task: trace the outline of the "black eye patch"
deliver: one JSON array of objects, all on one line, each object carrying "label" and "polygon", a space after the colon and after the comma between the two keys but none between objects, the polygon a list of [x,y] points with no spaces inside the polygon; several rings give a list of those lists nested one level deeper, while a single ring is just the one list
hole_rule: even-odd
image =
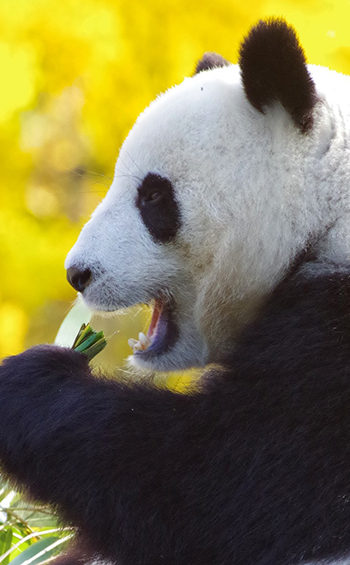
[{"label": "black eye patch", "polygon": [[181,217],[179,207],[175,198],[173,186],[169,180],[153,173],[149,173],[144,179],[141,185],[138,189],[138,195],[136,200],[136,204],[139,209],[142,219],[152,237],[156,242],[163,243],[169,242],[176,236],[181,224]]}]

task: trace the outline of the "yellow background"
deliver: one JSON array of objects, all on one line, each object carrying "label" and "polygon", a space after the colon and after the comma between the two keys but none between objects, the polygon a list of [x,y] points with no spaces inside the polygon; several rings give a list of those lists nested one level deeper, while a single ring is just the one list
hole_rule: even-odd
[{"label": "yellow background", "polygon": [[[262,1],[247,2],[228,0],[76,0],[0,0],[0,308],[0,357],[19,352],[29,346],[42,341],[51,342],[75,295],[65,279],[64,258],[89,215],[105,193],[111,180],[118,149],[138,114],[157,94],[192,73],[196,62],[205,50],[217,51],[235,63],[239,44],[251,25],[261,17],[284,16],[297,30],[309,62],[325,65],[350,75],[350,2],[346,0],[332,2],[325,0]],[[108,332],[118,331],[101,360],[108,365],[119,364],[128,353],[127,337],[135,337],[145,324],[143,315],[128,314],[109,322]]]}]

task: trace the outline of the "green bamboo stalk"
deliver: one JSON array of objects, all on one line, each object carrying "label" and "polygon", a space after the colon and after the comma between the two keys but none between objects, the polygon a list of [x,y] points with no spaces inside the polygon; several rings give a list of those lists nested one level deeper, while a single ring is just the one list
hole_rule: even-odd
[{"label": "green bamboo stalk", "polygon": [[89,361],[104,349],[107,344],[107,340],[104,336],[103,331],[95,332],[89,324],[82,324],[82,325],[76,337],[71,348],[85,355],[89,360]]}]

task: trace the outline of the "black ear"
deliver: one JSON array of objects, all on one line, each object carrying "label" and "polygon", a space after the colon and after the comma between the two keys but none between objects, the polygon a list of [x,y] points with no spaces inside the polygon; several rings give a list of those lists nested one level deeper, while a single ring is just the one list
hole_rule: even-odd
[{"label": "black ear", "polygon": [[264,108],[278,100],[290,114],[295,124],[304,134],[312,127],[312,111],[317,99],[315,87],[307,69],[305,56],[294,29],[282,19],[271,19],[266,21],[261,21],[253,27],[241,46],[239,56],[239,64],[241,69],[242,79],[246,95],[251,104],[260,111],[264,113]]},{"label": "black ear", "polygon": [[197,62],[195,70],[196,71],[192,74],[195,75],[202,71],[220,67],[230,66],[230,63],[220,55],[216,53],[212,52],[206,52],[201,59]]}]

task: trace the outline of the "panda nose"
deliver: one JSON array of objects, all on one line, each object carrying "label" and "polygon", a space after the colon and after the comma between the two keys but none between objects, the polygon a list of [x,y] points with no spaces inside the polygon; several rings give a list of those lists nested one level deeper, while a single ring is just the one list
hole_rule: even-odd
[{"label": "panda nose", "polygon": [[83,292],[86,288],[91,283],[92,279],[92,273],[90,269],[81,270],[74,266],[67,268],[67,279],[73,288],[79,292]]}]

